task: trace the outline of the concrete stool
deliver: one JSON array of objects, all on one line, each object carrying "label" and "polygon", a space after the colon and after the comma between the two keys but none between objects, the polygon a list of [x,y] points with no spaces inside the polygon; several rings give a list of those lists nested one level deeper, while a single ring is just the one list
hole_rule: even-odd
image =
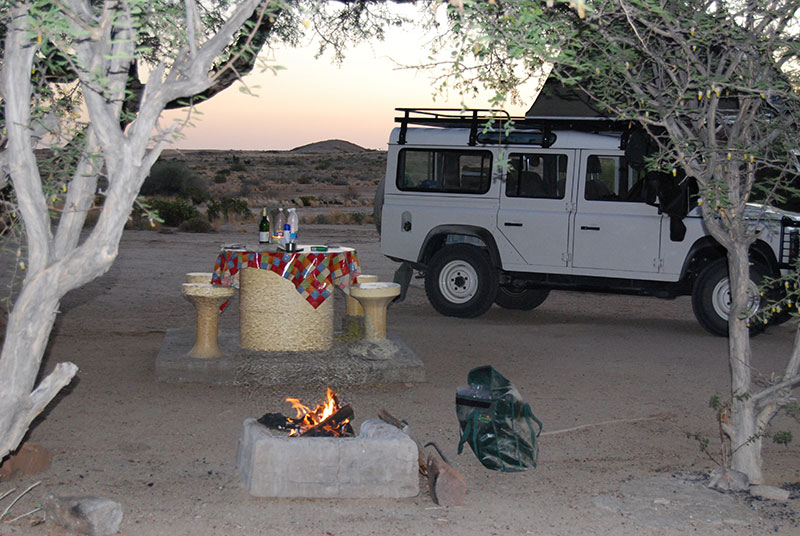
[{"label": "concrete stool", "polygon": [[[346,304],[346,316],[360,317],[364,315],[363,309],[357,300],[354,299],[351,295],[347,295]],[[373,283],[378,282],[379,279],[377,275],[361,274],[357,278],[359,284],[364,283]]]},{"label": "concrete stool", "polygon": [[209,272],[191,272],[186,274],[186,283],[211,283],[213,275],[213,273]]},{"label": "concrete stool", "polygon": [[182,294],[194,304],[197,314],[195,344],[188,354],[192,357],[199,358],[216,358],[222,356],[218,346],[218,330],[220,307],[225,301],[233,296],[235,288],[207,283],[183,283],[182,288]]},{"label": "concrete stool", "polygon": [[365,338],[371,340],[382,340],[386,338],[386,310],[388,305],[401,291],[400,285],[392,282],[370,282],[352,286],[349,294],[359,301],[365,313]]}]

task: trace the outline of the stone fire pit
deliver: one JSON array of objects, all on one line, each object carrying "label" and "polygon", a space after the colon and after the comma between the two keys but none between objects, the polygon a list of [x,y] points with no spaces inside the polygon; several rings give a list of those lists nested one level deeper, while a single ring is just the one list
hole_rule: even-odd
[{"label": "stone fire pit", "polygon": [[419,492],[418,452],[416,443],[399,429],[378,419],[369,419],[362,424],[359,435],[355,437],[291,437],[271,430],[251,418],[244,420],[244,430],[238,446],[237,467],[243,479],[243,485],[253,497],[358,498],[399,498],[416,496]]}]

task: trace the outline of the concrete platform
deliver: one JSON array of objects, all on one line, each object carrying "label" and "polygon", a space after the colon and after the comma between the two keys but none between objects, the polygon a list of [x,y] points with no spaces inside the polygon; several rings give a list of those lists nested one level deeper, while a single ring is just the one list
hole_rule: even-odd
[{"label": "concrete platform", "polygon": [[190,382],[226,385],[355,385],[383,383],[426,382],[424,366],[420,358],[402,341],[391,336],[381,341],[354,340],[348,341],[336,341],[331,349],[322,351],[282,352],[266,352],[240,349],[238,342],[238,330],[220,330],[218,342],[223,358],[197,359],[187,356],[194,343],[194,328],[167,330],[155,363],[156,380],[169,383]]}]

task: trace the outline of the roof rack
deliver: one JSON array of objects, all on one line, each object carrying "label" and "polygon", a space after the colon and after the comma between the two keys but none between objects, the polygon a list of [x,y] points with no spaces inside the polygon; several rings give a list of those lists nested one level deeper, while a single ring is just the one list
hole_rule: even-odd
[{"label": "roof rack", "polygon": [[395,108],[404,115],[395,117],[395,122],[400,123],[399,145],[405,144],[408,125],[419,125],[443,128],[470,128],[469,146],[477,145],[479,135],[485,126],[500,130],[503,124],[512,120],[516,129],[536,130],[542,133],[541,144],[546,147],[553,130],[573,130],[587,132],[623,132],[631,129],[634,125],[630,121],[600,117],[513,117],[504,110],[494,109],[425,108]]},{"label": "roof rack", "polygon": [[405,144],[408,125],[423,125],[444,128],[470,128],[469,145],[473,146],[477,144],[477,134],[487,123],[504,122],[511,120],[511,116],[506,111],[497,109],[425,108],[396,108],[396,111],[404,113],[403,117],[396,117],[395,121],[401,124],[399,144]]}]

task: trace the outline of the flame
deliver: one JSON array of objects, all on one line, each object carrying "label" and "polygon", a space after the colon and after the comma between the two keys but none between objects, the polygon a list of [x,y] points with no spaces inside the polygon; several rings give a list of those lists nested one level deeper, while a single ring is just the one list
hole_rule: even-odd
[{"label": "flame", "polygon": [[[298,422],[298,426],[290,432],[289,436],[294,436],[301,435],[309,429],[319,424],[334,414],[341,409],[341,405],[338,400],[337,394],[328,386],[325,401],[312,410],[298,399],[290,397],[285,398],[285,401],[290,403],[296,412],[296,419],[288,419],[292,422]],[[328,430],[336,435],[341,435],[341,432],[337,430]],[[340,423],[340,428],[349,422],[349,420],[345,420]]]}]

